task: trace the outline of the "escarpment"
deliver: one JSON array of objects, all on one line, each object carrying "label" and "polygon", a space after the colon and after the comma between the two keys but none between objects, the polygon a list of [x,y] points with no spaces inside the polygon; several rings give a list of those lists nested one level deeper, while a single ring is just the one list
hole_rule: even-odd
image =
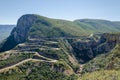
[{"label": "escarpment", "polygon": [[[17,26],[13,29],[10,35],[2,44],[0,48],[0,52],[1,52],[12,49],[13,48],[18,44],[21,43],[28,42],[28,41],[37,39],[37,40],[41,39],[40,40],[47,38],[46,39],[58,40],[62,38],[69,42],[69,46],[68,44],[65,45],[72,47],[72,51],[75,56],[80,63],[85,63],[90,60],[97,56],[97,55],[110,52],[115,46],[115,45],[119,43],[120,39],[119,34],[106,33],[94,34],[90,35],[92,36],[87,36],[91,34],[89,32],[88,30],[88,34],[83,36],[82,34],[84,34],[84,30],[83,30],[80,28],[84,26],[82,25],[80,25],[81,21],[78,25],[78,23],[74,22],[76,21],[72,22],[63,20],[53,19],[37,15],[33,14],[26,14],[19,18],[18,23],[17,21]],[[84,25],[85,28],[89,27],[86,25]]]},{"label": "escarpment", "polygon": [[37,16],[35,16],[32,14],[27,14],[29,15],[24,15],[21,17],[19,19],[17,23],[17,25],[12,31],[10,35],[2,44],[1,49],[0,47],[0,52],[1,52],[12,49],[13,48],[18,44],[26,41],[27,39],[29,29],[34,23],[37,19]]},{"label": "escarpment", "polygon": [[93,35],[93,37],[89,37],[85,39],[81,40],[83,39],[76,40],[78,41],[74,40],[73,40],[70,42],[76,54],[75,53],[76,57],[80,63],[85,63],[90,60],[97,56],[98,55],[102,54],[106,54],[112,50],[117,44],[120,44],[120,34],[108,33],[104,33],[100,35],[98,39],[97,37],[97,41]]},{"label": "escarpment", "polygon": [[28,33],[31,26],[32,28],[32,26],[35,22],[37,20],[37,16],[30,14],[32,15],[28,14],[30,15],[23,15],[18,21],[17,25],[13,30],[11,33],[11,36],[14,38],[15,42],[20,43],[24,42],[27,38],[28,37]]}]

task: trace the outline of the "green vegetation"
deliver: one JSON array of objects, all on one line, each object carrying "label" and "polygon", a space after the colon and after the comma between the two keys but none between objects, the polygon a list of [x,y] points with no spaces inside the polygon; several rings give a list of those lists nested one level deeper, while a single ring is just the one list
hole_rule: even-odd
[{"label": "green vegetation", "polygon": [[58,60],[62,59],[66,62],[68,63],[69,62],[68,59],[68,55],[66,55],[61,49],[59,50],[55,51],[57,50],[40,50],[40,54],[47,57],[54,59],[58,59]]},{"label": "green vegetation", "polygon": [[[51,19],[46,17],[38,16],[40,15],[35,15],[33,16],[37,16],[37,20],[36,21],[32,26],[29,31],[30,36],[34,36],[36,35],[40,37],[55,37],[68,36],[66,37],[71,36],[83,36],[90,35],[91,33],[95,33],[102,32],[100,33],[109,32],[120,32],[119,30],[120,30],[119,24],[118,23],[105,20],[94,20],[90,19],[76,20],[72,22],[72,21],[61,20],[57,19]],[[86,32],[87,30],[87,34]]]},{"label": "green vegetation", "polygon": [[104,54],[100,55],[92,60],[86,64],[85,65],[83,71],[83,73],[96,71],[97,70],[107,69],[108,70],[115,70],[113,69],[117,70],[120,69],[120,59],[119,61],[120,57],[120,45],[116,45],[116,47],[108,54]]},{"label": "green vegetation", "polygon": [[[120,76],[120,45],[118,44],[119,40],[119,34],[112,34],[114,32],[120,32],[119,22],[114,22],[103,20],[92,20],[86,19],[82,20],[68,21],[64,20],[52,19],[33,14],[31,15],[25,15],[21,17],[22,18],[17,21],[19,21],[17,27],[13,30],[11,34],[4,42],[0,44],[0,52],[12,49],[14,51],[20,51],[20,53],[14,53],[14,52],[9,55],[9,53],[6,53],[6,55],[2,56],[0,60],[0,68],[2,69],[7,68],[11,66],[15,66],[11,68],[2,72],[0,72],[0,80],[77,80],[78,76],[75,75],[81,75],[80,80],[118,80],[120,79],[119,74]],[[102,51],[102,49],[107,46],[107,47],[114,50],[110,52],[105,54],[99,55],[95,58],[87,63],[83,66],[78,64],[78,62],[76,59],[77,55],[83,55],[87,52],[84,49],[85,48],[89,47],[90,45],[96,45],[98,44]],[[85,37],[86,36],[90,35],[92,33],[103,33],[105,32],[111,32],[111,34],[109,34],[105,33],[102,37],[101,39],[105,37],[105,40],[102,41],[104,42],[99,44],[99,42],[99,40],[97,44],[98,37],[96,36],[92,38]],[[75,49],[73,49],[72,43],[77,43],[74,45],[79,47],[78,48],[82,49],[79,45],[81,45],[82,44],[78,42],[84,40],[86,41],[83,47],[83,52],[79,53],[80,52],[76,49],[78,53],[75,52]],[[95,44],[91,42],[89,43],[90,39],[92,41],[93,39],[97,41],[96,42]],[[95,55],[90,46],[90,54]],[[20,43],[23,42],[25,43],[15,46]],[[79,60],[83,61],[82,60],[81,56]],[[84,37],[82,40],[80,37]],[[113,44],[108,45],[110,44],[109,43],[115,43]],[[34,52],[36,54],[34,54],[30,52]],[[105,45],[104,41],[107,42]],[[114,49],[113,48],[116,44],[116,46]],[[5,53],[1,53],[1,55],[3,54]],[[17,66],[13,65],[17,64]],[[72,42],[71,44],[69,43]],[[85,56],[83,57],[86,58]],[[27,61],[24,60],[29,60]]]},{"label": "green vegetation", "polygon": [[116,71],[118,70],[103,70],[99,71],[96,71],[91,73],[87,73],[83,75],[82,76],[79,80],[120,80],[120,75],[119,77],[120,73],[120,70]]},{"label": "green vegetation", "polygon": [[29,31],[30,36],[34,36],[43,37],[54,37],[63,36],[67,35],[67,34],[63,32],[63,31],[58,28],[51,27],[47,25],[47,26],[43,24],[37,23],[32,26],[34,27],[31,27],[30,32]]},{"label": "green vegetation", "polygon": [[[11,53],[7,59],[1,60],[1,61],[0,65],[1,64],[5,63],[4,64],[3,66],[4,68],[12,65],[17,64],[17,63],[29,58],[32,58],[33,60],[32,62],[32,60],[28,62],[21,64],[18,66],[17,66],[14,68],[7,71],[2,72],[0,77],[1,80],[4,79],[2,80],[6,79],[10,80],[14,79],[21,80],[40,80],[38,79],[45,80],[76,80],[78,77],[74,73],[73,69],[77,71],[77,67],[76,66],[72,66],[72,65],[74,65],[70,63],[68,56],[63,49],[60,48],[62,47],[56,38],[55,40],[53,39],[45,39],[45,41],[39,43],[43,46],[41,46],[37,49],[32,50],[35,51],[39,53],[41,55],[45,57],[41,57],[32,53],[18,53],[14,55]],[[34,59],[42,60],[46,60],[42,62],[40,61],[34,61]],[[52,60],[57,60],[57,62],[49,62],[50,61]],[[14,50],[17,49],[21,48],[19,47],[15,47]],[[48,58],[50,60],[47,60]],[[30,43],[25,43],[28,44]],[[47,62],[45,61],[49,61]],[[71,65],[72,67],[71,69]]]},{"label": "green vegetation", "polygon": [[0,68],[4,68],[8,66],[13,65],[23,60],[30,58],[32,58],[34,54],[33,53],[27,54],[29,53],[19,53],[16,55],[7,55],[10,56],[6,59],[0,60]]},{"label": "green vegetation", "polygon": [[[17,43],[24,42],[29,39],[27,38],[30,37],[37,38],[42,37],[55,37],[53,38],[60,37],[74,37],[79,36],[77,37],[83,36],[87,36],[93,33],[97,33],[101,32],[99,33],[112,32],[120,32],[119,22],[114,22],[103,20],[95,20],[89,19],[81,20],[69,21],[65,20],[53,19],[37,15],[33,14],[26,14],[28,15],[24,15],[18,20],[18,24],[20,24],[16,26],[9,37],[5,43],[4,42],[1,48],[0,46],[0,52],[2,52],[8,50],[9,50],[15,47]],[[13,41],[14,45],[12,44],[11,46],[11,42]],[[16,37],[17,35],[17,39]],[[14,34],[15,33],[17,34]]]},{"label": "green vegetation", "polygon": [[[102,32],[119,32],[120,26],[119,28],[119,23],[114,22],[105,20],[93,19],[82,19],[80,20],[75,20],[75,22],[79,24],[79,25],[84,24],[84,26],[82,26],[82,28],[88,30],[88,31],[91,30],[93,32],[98,32],[96,33],[100,32],[104,33]],[[85,26],[86,26],[86,27],[85,28]]]},{"label": "green vegetation", "polygon": [[119,78],[120,72],[120,45],[116,45],[116,47],[109,53],[100,55],[86,64],[85,65],[83,69],[83,73],[80,79],[78,80],[120,80],[120,76]]},{"label": "green vegetation", "polygon": [[[19,66],[18,66],[14,69],[7,71],[9,72],[0,73],[0,79],[3,80],[7,80],[5,79],[10,80],[76,80],[77,78],[77,76],[73,75],[68,76],[68,75],[63,74],[62,71],[64,71],[64,65],[60,63],[58,64],[54,63],[54,65],[50,64],[52,63],[38,62],[28,62],[23,64]],[[53,66],[53,70],[52,68]]]}]

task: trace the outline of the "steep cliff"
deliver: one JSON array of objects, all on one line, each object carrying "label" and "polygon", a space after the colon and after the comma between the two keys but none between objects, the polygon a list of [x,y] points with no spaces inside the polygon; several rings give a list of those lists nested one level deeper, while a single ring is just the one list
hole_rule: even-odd
[{"label": "steep cliff", "polygon": [[[115,34],[117,33],[105,33],[101,34],[98,35],[94,34],[92,34],[94,35],[86,38],[85,38],[77,40],[78,41],[74,40],[70,41],[71,44],[76,54],[75,55],[78,60],[80,63],[84,63],[92,59],[98,55],[101,54],[106,54],[112,50],[116,45],[117,44],[119,44],[120,40],[120,35],[119,33]],[[99,37],[95,37],[95,35],[97,36]]]},{"label": "steep cliff", "polygon": [[21,17],[19,19],[17,23],[17,25],[12,31],[9,37],[2,43],[0,48],[0,52],[5,51],[11,49],[17,45],[18,44],[26,41],[28,34],[29,29],[35,21],[37,18],[38,17],[34,16],[32,14],[30,15],[24,15]]},{"label": "steep cliff", "polygon": [[15,41],[15,42],[20,43],[26,41],[26,40],[28,36],[28,32],[30,28],[31,26],[32,28],[32,26],[35,22],[37,20],[37,16],[30,14],[32,15],[28,14],[30,15],[23,15],[23,16],[19,18],[17,25],[13,30],[11,33],[11,37],[12,35],[13,37]]}]

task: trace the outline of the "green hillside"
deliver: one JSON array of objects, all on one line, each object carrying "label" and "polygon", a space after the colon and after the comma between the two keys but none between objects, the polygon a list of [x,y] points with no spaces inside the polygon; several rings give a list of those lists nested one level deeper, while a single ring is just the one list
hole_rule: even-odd
[{"label": "green hillside", "polygon": [[116,47],[109,53],[100,55],[89,62],[84,66],[83,72],[91,72],[94,70],[92,69],[96,70],[107,69],[107,70],[111,69],[109,70],[116,69],[114,70],[120,69],[120,59],[119,61],[120,57],[120,45],[116,45]]},{"label": "green hillside", "polygon": [[109,53],[100,55],[92,60],[86,64],[84,66],[83,70],[83,74],[80,80],[94,80],[92,79],[97,80],[120,80],[119,74],[120,76],[120,45],[116,45],[116,47]]},{"label": "green hillside", "polygon": [[63,39],[59,38],[57,39],[53,39],[49,38],[47,39],[41,38],[43,39],[31,39],[24,43],[20,44],[17,45],[14,49],[4,52],[0,54],[0,79],[3,80],[7,79],[10,80],[17,80],[15,79],[22,80],[55,80],[75,80],[79,77],[74,73],[77,71],[79,65],[76,60],[75,61],[72,55],[70,55],[70,53],[69,48],[66,48],[65,45],[66,43],[61,40]]},{"label": "green hillside", "polygon": [[[55,19],[45,17],[34,14],[27,14],[22,16],[18,19],[17,26],[12,30],[11,34],[4,43],[0,49],[0,53],[2,51],[8,50],[14,47],[16,44],[24,42],[29,38],[34,38],[47,37],[51,38],[50,37],[54,38],[59,37],[76,37],[87,36],[93,33],[97,33],[114,32],[120,32],[120,29],[119,22],[115,22],[104,20],[97,20],[87,19],[71,21]],[[14,42],[14,45],[11,45],[10,41]],[[8,47],[5,46],[8,45]]]},{"label": "green hillside", "polygon": [[71,21],[61,20],[56,19],[52,19],[40,16],[37,15],[37,19],[30,29],[29,33],[32,37],[32,35],[37,35],[37,34],[41,37],[58,37],[62,36],[60,37],[64,36],[68,37],[66,36],[79,36],[86,35],[90,32],[88,30],[88,33],[85,33],[85,30],[80,27],[80,26],[75,23]]},{"label": "green hillside", "polygon": [[106,20],[92,19],[79,19],[81,20],[76,20],[74,21],[80,25],[83,24],[88,26],[85,26],[87,27],[83,26],[84,29],[88,29],[92,30],[92,32],[120,32],[120,31],[119,31],[120,27],[119,23],[120,24],[119,22],[114,22]]},{"label": "green hillside", "polygon": [[30,35],[34,34],[32,35],[39,33],[37,34],[41,34],[39,35],[43,37],[45,36],[49,37],[51,36],[55,37],[53,36],[84,36],[89,35],[93,33],[97,33],[101,32],[99,33],[112,32],[120,32],[120,23],[118,22],[114,22],[105,20],[89,19],[84,19],[72,21],[62,20],[49,18],[41,16],[38,16],[37,14],[37,19],[35,23],[34,23],[30,29]]},{"label": "green hillside", "polygon": [[[115,22],[104,20],[85,19],[72,21],[62,20],[49,18],[33,14],[22,15],[18,20],[17,25],[12,31],[9,37],[0,44],[0,80],[78,80],[76,79],[85,80],[118,80],[120,79],[118,75],[120,74],[120,44],[119,46],[120,38],[119,40],[120,35],[118,32],[120,31],[119,22]],[[108,32],[110,33],[105,33]]]},{"label": "green hillside", "polygon": [[120,76],[119,76],[120,74],[120,70],[99,70],[101,71],[90,72],[92,73],[87,73],[83,75],[82,76],[82,77],[77,80],[120,80]]}]

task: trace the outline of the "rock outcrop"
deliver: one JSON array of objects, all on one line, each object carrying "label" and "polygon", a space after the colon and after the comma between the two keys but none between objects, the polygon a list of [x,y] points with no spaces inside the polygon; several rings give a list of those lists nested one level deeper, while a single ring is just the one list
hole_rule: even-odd
[{"label": "rock outcrop", "polygon": [[75,42],[75,40],[72,41],[74,42],[70,42],[76,54],[75,55],[78,60],[80,63],[84,63],[92,59],[98,55],[101,54],[105,53],[104,54],[109,52],[117,45],[115,44],[119,44],[120,42],[120,34],[105,33],[103,34],[98,38],[97,37],[97,41],[94,37],[90,37],[83,40],[79,40]]},{"label": "rock outcrop", "polygon": [[29,28],[32,26],[37,19],[37,16],[33,14],[29,14],[25,15],[22,15],[24,16],[20,17],[17,23],[17,25],[12,31],[9,37],[1,44],[0,48],[0,52],[1,52],[12,49],[13,48],[18,44],[26,41],[28,37],[27,38],[28,34]]},{"label": "rock outcrop", "polygon": [[18,21],[17,25],[13,30],[11,33],[11,36],[13,36],[15,41],[15,42],[19,43],[23,42],[27,39],[28,35],[29,28],[34,24],[37,19],[37,16],[34,16],[33,14],[29,14],[27,15],[23,15]]}]

